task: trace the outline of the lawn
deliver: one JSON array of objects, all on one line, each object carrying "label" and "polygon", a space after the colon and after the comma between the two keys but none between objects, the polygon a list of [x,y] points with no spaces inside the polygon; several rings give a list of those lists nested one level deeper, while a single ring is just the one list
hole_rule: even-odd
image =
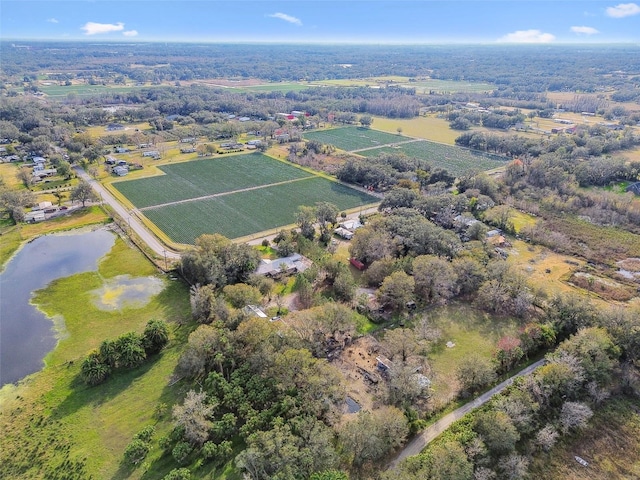
[{"label": "lawn", "polygon": [[369,157],[378,155],[382,153],[403,153],[408,156],[423,159],[427,161],[434,166],[442,168],[457,176],[461,175],[471,170],[477,170],[486,171],[506,165],[508,158],[454,146],[425,141],[412,142],[362,151],[360,154]]},{"label": "lawn", "polygon": [[[432,371],[432,378],[433,398],[436,408],[441,408],[456,397],[458,390],[456,375],[456,369],[467,356],[473,353],[491,359],[497,341],[503,336],[517,333],[518,324],[516,320],[509,318],[497,318],[463,304],[453,304],[447,307],[438,308],[427,313],[433,325],[441,331],[442,335],[440,344],[429,353],[428,358]],[[445,345],[450,341],[456,345],[451,349]]]},{"label": "lawn", "polygon": [[[64,317],[67,335],[47,358],[47,365],[44,370],[31,376],[18,387],[6,386],[0,393],[0,430],[3,439],[0,451],[0,478],[62,478],[66,479],[107,478],[113,479],[142,478],[142,469],[132,471],[121,463],[124,449],[136,432],[146,425],[155,425],[157,438],[167,433],[171,427],[169,411],[161,406],[174,404],[182,395],[179,385],[170,388],[169,383],[189,329],[177,325],[176,321],[190,318],[187,286],[177,281],[167,282],[164,290],[145,305],[104,312],[94,306],[89,292],[102,285],[105,279],[124,274],[135,276],[156,275],[156,270],[141,254],[118,239],[111,252],[100,263],[98,272],[83,273],[55,281],[46,289],[35,293],[34,302],[51,317]],[[163,319],[169,322],[171,333],[169,345],[162,353],[135,370],[118,373],[101,386],[90,388],[78,380],[82,358],[103,340],[131,331],[142,331],[147,321],[152,318]],[[162,464],[157,462],[152,465],[149,478],[160,478],[167,473]],[[156,445],[147,459],[152,462],[162,454]]]},{"label": "lawn", "polygon": [[229,238],[237,238],[294,223],[297,207],[303,205],[311,206],[318,202],[325,201],[335,204],[340,211],[376,202],[377,199],[359,191],[321,177],[311,177],[285,184],[269,186],[255,190],[233,193],[228,195],[145,210],[144,214],[174,241],[179,243],[192,244],[199,235],[206,233],[219,233]]},{"label": "lawn", "polygon": [[317,131],[305,133],[304,136],[305,140],[315,140],[325,144],[333,145],[337,148],[347,151],[352,151],[385,145],[407,140],[399,135],[366,128],[352,126],[347,127]]},{"label": "lawn", "polygon": [[232,155],[220,158],[194,161],[158,166],[166,175],[114,182],[113,186],[137,207],[141,208],[210,195],[312,176],[303,170],[276,160],[259,153],[244,155]]}]

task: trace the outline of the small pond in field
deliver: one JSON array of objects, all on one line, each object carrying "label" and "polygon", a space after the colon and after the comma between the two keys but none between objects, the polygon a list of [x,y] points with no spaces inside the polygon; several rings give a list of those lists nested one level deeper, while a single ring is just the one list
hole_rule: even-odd
[{"label": "small pond in field", "polygon": [[[10,383],[14,383],[26,376],[42,369],[44,357],[56,346],[57,338],[53,322],[30,303],[33,292],[43,288],[53,280],[70,276],[78,273],[97,270],[99,259],[109,252],[115,242],[115,235],[104,228],[91,231],[82,231],[57,235],[46,235],[29,242],[10,259],[0,277],[0,386]],[[70,297],[75,292],[69,292]]]},{"label": "small pond in field", "polygon": [[105,280],[103,287],[92,292],[95,306],[102,310],[118,310],[128,307],[140,307],[148,303],[151,297],[160,293],[163,289],[165,285],[164,281],[160,278],[151,276],[147,277],[132,277],[128,275],[120,275],[110,279]]}]

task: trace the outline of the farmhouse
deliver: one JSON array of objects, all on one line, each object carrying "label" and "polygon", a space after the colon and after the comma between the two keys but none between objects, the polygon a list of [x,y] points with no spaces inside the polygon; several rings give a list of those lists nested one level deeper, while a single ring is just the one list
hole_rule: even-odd
[{"label": "farmhouse", "polygon": [[181,148],[180,151],[182,154],[191,153],[195,153],[197,149],[190,147],[187,148]]},{"label": "farmhouse", "polygon": [[160,158],[160,155],[158,151],[146,151],[142,153],[143,158],[144,157],[150,157],[156,159],[156,158]]},{"label": "farmhouse", "polygon": [[186,137],[188,138],[184,138],[180,139],[180,143],[192,143],[196,142],[196,138],[194,137]]},{"label": "farmhouse", "polygon": [[111,123],[107,125],[106,130],[109,131],[117,131],[124,130],[125,128],[123,125],[114,123]]},{"label": "farmhouse", "polygon": [[255,272],[256,274],[274,278],[278,277],[284,274],[288,275],[303,272],[312,265],[312,261],[299,254],[295,254],[293,255],[273,260],[263,259],[259,265]]},{"label": "farmhouse", "polygon": [[127,166],[121,165],[119,166],[117,166],[112,170],[115,175],[119,176],[123,176],[127,175],[129,171]]},{"label": "farmhouse", "polygon": [[335,234],[347,240],[351,240],[353,238],[354,234],[354,233],[342,227],[339,227],[334,230]]}]

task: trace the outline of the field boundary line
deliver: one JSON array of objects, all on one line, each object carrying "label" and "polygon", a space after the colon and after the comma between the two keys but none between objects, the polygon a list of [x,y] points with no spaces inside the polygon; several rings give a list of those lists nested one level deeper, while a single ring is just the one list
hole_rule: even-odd
[{"label": "field boundary line", "polygon": [[241,189],[213,194],[187,199],[179,200],[171,202],[139,208],[138,210],[141,211],[157,209],[173,205],[199,201],[248,191],[257,190],[269,187],[282,185],[315,178],[312,176],[287,180],[270,184],[248,187]]},{"label": "field boundary line", "polygon": [[399,142],[395,142],[376,146],[363,148],[349,151],[349,153],[357,153],[363,151],[371,150],[386,147],[393,148],[396,146],[411,143],[423,141],[423,140],[415,138],[412,137],[411,139]]}]

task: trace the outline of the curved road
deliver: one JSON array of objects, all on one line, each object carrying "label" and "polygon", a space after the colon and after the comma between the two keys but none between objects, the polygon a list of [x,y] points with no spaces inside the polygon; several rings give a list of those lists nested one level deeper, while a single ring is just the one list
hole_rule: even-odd
[{"label": "curved road", "polygon": [[180,254],[174,251],[170,250],[155,237],[143,224],[139,219],[117,201],[100,183],[93,179],[81,168],[77,166],[74,168],[79,178],[83,179],[89,183],[96,194],[106,203],[119,215],[144,243],[145,243],[160,257],[165,257],[169,260],[179,260]]},{"label": "curved road", "polygon": [[466,414],[490,400],[495,394],[499,393],[512,383],[515,378],[529,374],[544,364],[546,360],[542,359],[525,368],[516,374],[475,399],[441,418],[437,422],[425,429],[422,433],[415,437],[403,448],[389,465],[389,469],[396,468],[401,461],[410,456],[417,455],[431,442],[441,434],[455,421],[461,418]]}]

